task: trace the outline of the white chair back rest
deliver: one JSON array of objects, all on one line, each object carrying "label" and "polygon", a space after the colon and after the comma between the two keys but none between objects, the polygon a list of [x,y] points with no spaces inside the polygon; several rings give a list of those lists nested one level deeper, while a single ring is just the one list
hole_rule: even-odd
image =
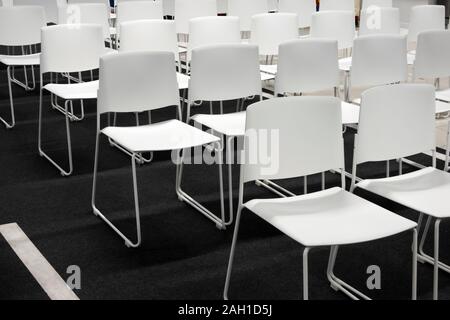
[{"label": "white chair back rest", "polygon": [[173,53],[177,61],[179,60],[179,51],[175,23],[173,20],[139,20],[137,21],[130,21],[122,24],[121,33],[121,44],[119,50],[120,52],[137,51],[167,51]]},{"label": "white chair back rest", "polygon": [[360,86],[372,86],[389,84],[399,82],[406,82],[408,73],[407,68],[407,44],[405,36],[397,35],[371,35],[357,38],[354,45],[351,71],[351,85],[355,87]]},{"label": "white chair back rest", "polygon": [[247,108],[246,131],[244,146],[244,155],[241,159],[241,184],[247,182],[262,179],[284,179],[305,176],[344,167],[344,152],[340,100],[333,97],[289,97],[285,98],[271,99],[256,103]]},{"label": "white chair back rest", "polygon": [[331,89],[339,86],[340,76],[338,61],[338,50],[337,41],[324,39],[306,39],[304,40],[295,40],[287,42],[281,44],[279,49],[278,66],[275,82],[275,94],[296,93],[305,93]]},{"label": "white chair back rest", "polygon": [[357,164],[375,161],[383,161],[402,158],[424,152],[429,152],[435,148],[435,90],[433,86],[425,84],[401,84],[377,87],[367,90],[362,94],[361,107],[357,138],[355,142],[355,157],[353,161]]},{"label": "white chair back rest", "polygon": [[65,6],[60,6],[58,9],[58,24],[97,24],[101,26],[103,31],[103,35],[104,39],[110,39],[109,13],[108,8],[105,4],[99,3],[81,3],[79,4],[72,4]]},{"label": "white chair back rest", "polygon": [[268,13],[269,9],[267,0],[228,0],[228,15],[232,16],[236,16],[240,18],[241,30],[246,32],[251,30],[251,19],[253,15],[264,13]]},{"label": "white chair back rest", "polygon": [[417,40],[418,34],[424,31],[435,30],[445,30],[445,7],[436,5],[425,5],[421,6],[416,6],[411,9],[410,18],[408,37],[408,42],[416,42]]},{"label": "white chair back rest", "polygon": [[0,7],[0,45],[7,46],[16,46],[36,44],[41,43],[41,28],[46,25],[45,13],[43,7],[39,6],[17,6],[13,7]]},{"label": "white chair back rest", "polygon": [[311,26],[312,14],[316,12],[316,0],[279,0],[279,12],[296,13],[298,16],[298,28],[306,28]]},{"label": "white chair back rest", "polygon": [[175,0],[162,0],[163,4],[163,12],[165,16],[172,16],[172,18],[175,14]]},{"label": "white chair back rest", "polygon": [[376,34],[400,34],[400,12],[398,8],[378,7],[369,7],[369,9],[363,10],[361,12],[360,19],[360,23],[359,36],[369,35]]},{"label": "white chair back rest", "polygon": [[352,11],[353,15],[354,14],[355,10],[355,0],[321,0],[320,3],[320,8],[319,6],[320,11],[331,11],[337,10]]},{"label": "white chair back rest", "polygon": [[194,18],[200,17],[211,16],[217,16],[217,4],[216,0],[175,0],[175,20],[178,34],[189,34],[189,21]]},{"label": "white chair back rest", "polygon": [[157,109],[170,106],[179,106],[179,93],[176,72],[173,64],[174,60],[174,53],[166,52],[133,52],[121,53],[103,56],[100,60],[100,66],[98,100],[97,106],[99,115],[108,112],[117,112],[121,113],[132,112],[139,112]]},{"label": "white chair back rest", "polygon": [[44,27],[41,32],[42,42],[41,65],[40,70],[42,74],[49,72],[55,72],[59,73],[68,72],[78,72],[97,69],[99,66],[99,59],[105,52],[103,33],[101,26],[97,25],[81,24],[75,27],[72,25],[60,25]]},{"label": "white chair back rest", "polygon": [[265,13],[252,16],[252,21],[250,43],[259,46],[259,51],[260,55],[278,55],[278,48],[280,44],[286,41],[293,40],[298,38],[298,18],[296,14],[292,13]]},{"label": "white chair back rest", "polygon": [[189,85],[189,99],[191,102],[200,100],[209,101],[221,101],[237,99],[256,95],[261,96],[262,92],[258,50],[257,46],[245,44],[220,44],[216,45],[204,46],[193,49],[192,53],[191,68],[191,75]]},{"label": "white chair back rest", "polygon": [[[43,6],[45,11],[46,21],[50,23],[58,23],[58,3],[62,0],[10,0],[11,6],[14,2],[14,6],[29,5],[36,5]],[[7,0],[2,0],[5,1],[9,1]],[[66,2],[65,0],[62,1]]]},{"label": "white chair back rest", "polygon": [[415,77],[432,78],[450,77],[450,31],[445,30],[443,31],[426,31],[419,34],[417,43],[416,56],[414,64],[414,73]]},{"label": "white chair back rest", "polygon": [[353,46],[353,41],[355,37],[355,22],[354,13],[349,11],[323,11],[321,12],[317,12],[312,15],[312,22],[310,34],[312,38],[324,38],[336,40],[338,41],[338,50],[352,48]]},{"label": "white chair back rest", "polygon": [[117,33],[120,33],[121,24],[125,22],[140,20],[155,19],[163,19],[163,6],[161,0],[157,1],[130,1],[122,2],[117,5]]},{"label": "white chair back rest", "polygon": [[393,7],[393,0],[362,0],[362,5],[361,10],[366,10],[369,8],[373,6],[376,7],[385,8],[389,8]]}]

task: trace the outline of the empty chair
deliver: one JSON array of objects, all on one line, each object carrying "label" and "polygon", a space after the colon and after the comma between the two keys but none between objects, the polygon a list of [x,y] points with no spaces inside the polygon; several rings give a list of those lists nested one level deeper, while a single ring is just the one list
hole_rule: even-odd
[{"label": "empty chair", "polygon": [[316,12],[316,0],[279,0],[279,12],[294,13],[298,15],[298,28],[307,28],[311,26],[312,14]]},{"label": "empty chair", "polygon": [[[46,27],[42,28],[42,46],[40,76],[39,122],[38,139],[38,146],[39,154],[44,157],[53,165],[58,169],[63,176],[71,175],[73,171],[72,153],[69,122],[73,117],[73,100],[94,99],[97,97],[98,81],[94,81],[75,83],[52,83],[44,84],[44,74],[77,73],[97,69],[99,65],[99,59],[105,52],[103,33],[100,25],[81,24],[75,28],[70,25],[61,25]],[[43,103],[43,95],[44,89],[57,97],[65,100],[64,107],[62,111],[65,115],[69,168],[65,170],[42,149],[42,131],[43,121],[42,117]]]},{"label": "empty chair", "polygon": [[66,6],[60,6],[58,9],[58,24],[97,24],[102,26],[104,39],[109,41],[111,37],[109,21],[109,15],[108,8],[105,4],[101,3],[82,3],[78,4],[73,4]]},{"label": "empty chair", "polygon": [[436,5],[425,5],[421,6],[416,6],[411,9],[410,18],[409,30],[408,35],[408,42],[416,42],[419,33],[424,31],[433,30],[445,30],[445,7]]},{"label": "empty chair", "polygon": [[163,19],[163,7],[161,1],[126,1],[124,2],[119,2],[117,6],[117,28],[116,33],[120,35],[120,28],[122,23],[130,21],[149,19]]},{"label": "empty chair", "polygon": [[355,0],[321,0],[320,3],[320,11],[329,11],[338,10],[351,11],[354,15],[355,7]]},{"label": "empty chair", "polygon": [[[0,120],[8,129],[15,126],[15,114],[14,109],[12,85],[15,84],[28,91],[35,89],[35,81],[34,66],[39,65],[40,61],[39,54],[33,49],[33,45],[41,43],[41,37],[40,30],[46,23],[43,7],[35,6],[27,6],[7,7],[0,7],[0,46],[5,46],[12,48],[22,46],[20,55],[0,55],[0,63],[6,66],[7,80],[9,93],[10,111],[10,120],[7,120],[0,116]],[[16,78],[16,68],[23,67],[24,73],[24,82],[20,81]],[[31,67],[31,85],[28,77],[29,75],[27,67]]]},{"label": "empty chair", "polygon": [[264,13],[268,13],[269,9],[267,0],[244,0],[246,1],[238,0],[228,0],[228,16],[235,16],[239,17],[241,26],[240,28],[242,32],[247,33],[251,30],[251,19],[253,15]]},{"label": "empty chair", "polygon": [[266,13],[252,16],[252,22],[250,43],[258,45],[259,49],[259,55],[264,56],[277,55],[279,45],[284,42],[298,38],[297,15],[293,13]]},{"label": "empty chair", "polygon": [[177,33],[186,35],[189,34],[189,20],[197,17],[212,16],[217,16],[217,5],[216,0],[175,0],[175,19],[176,23]]},{"label": "empty chair", "polygon": [[346,101],[351,101],[350,93],[352,88],[357,87],[375,86],[407,81],[407,44],[405,36],[397,35],[386,35],[378,35],[362,36],[356,39],[354,44],[353,53],[350,66],[340,67],[346,72],[345,95]]},{"label": "empty chair", "polygon": [[240,43],[241,41],[239,25],[239,18],[231,16],[230,17],[214,16],[207,17],[200,17],[189,20],[189,41],[187,51],[187,62],[191,61],[192,50],[201,46],[225,43]]},{"label": "empty chair", "polygon": [[355,37],[355,20],[353,12],[345,11],[324,11],[315,13],[312,16],[312,23],[310,32],[311,38],[323,38],[337,40],[339,50],[348,49],[353,48],[353,41]]},{"label": "empty chair", "polygon": [[368,7],[370,8],[361,11],[360,19],[360,23],[359,36],[369,35],[374,34],[400,34],[400,12],[398,8],[380,7]]},{"label": "empty chair", "polygon": [[373,6],[383,8],[389,8],[393,7],[393,0],[362,0],[362,4],[361,9],[363,11]]},{"label": "empty chair", "polygon": [[[361,109],[358,133],[355,142],[352,189],[361,188],[410,208],[420,213],[419,224],[423,223],[423,214],[428,217],[419,247],[419,261],[431,263],[434,267],[433,288],[433,298],[438,299],[438,273],[439,269],[450,273],[450,266],[444,264],[439,261],[439,228],[441,221],[450,217],[450,205],[448,201],[448,195],[450,191],[450,174],[435,168],[436,164],[435,91],[433,86],[424,84],[402,84],[404,85],[385,86],[371,89],[363,93],[361,103]],[[366,179],[356,184],[357,166],[362,163],[378,161],[385,161],[404,158],[424,152],[432,152],[432,167],[428,167],[403,175],[401,170],[398,176],[379,179]],[[429,256],[422,250],[430,225],[434,219],[434,248],[433,257]],[[380,131],[380,123],[384,129]]]},{"label": "empty chair", "polygon": [[[141,51],[114,54],[102,57],[100,63],[100,79],[97,112],[97,130],[92,198],[92,207],[94,214],[101,218],[124,240],[127,247],[138,247],[141,243],[140,212],[137,185],[136,160],[141,152],[174,150],[176,157],[172,159],[176,162],[176,195],[183,201],[189,204],[218,223],[220,219],[192,198],[181,189],[183,166],[184,150],[209,144],[217,144],[220,140],[214,136],[181,122],[181,112],[177,79],[173,63],[175,58],[172,52],[150,52]],[[137,240],[134,242],[124,235],[98,208],[96,202],[97,179],[99,158],[99,147],[101,135],[105,135],[127,150],[130,154],[133,180],[134,204],[137,233]],[[132,127],[111,127],[101,128],[100,115],[107,113],[132,113],[160,109],[166,107],[175,107],[177,112],[177,118],[152,124]],[[221,198],[221,206],[223,209],[223,198]],[[124,76],[128,81],[123,81]],[[220,157],[216,163],[220,163]],[[221,178],[221,169],[219,173]]]},{"label": "empty chair", "polygon": [[[369,298],[334,275],[335,259],[339,246],[367,242],[389,237],[409,230],[413,230],[412,299],[416,299],[417,241],[416,223],[395,214],[364,199],[345,191],[344,160],[344,150],[341,123],[340,101],[333,97],[289,97],[268,100],[254,104],[247,109],[246,130],[239,187],[239,204],[224,291],[224,298],[228,299],[228,294],[235,254],[239,252],[236,247],[242,212],[247,210],[255,214],[303,246],[303,296],[305,300],[309,298],[308,271],[309,267],[308,262],[309,254],[312,249],[325,246],[331,247],[327,276],[332,288],[340,290],[352,298]],[[330,170],[341,171],[341,186],[331,188],[305,195],[273,199],[251,198],[244,203],[245,191],[245,184],[253,181],[270,179],[277,180],[295,178],[324,172]],[[268,150],[273,150],[270,157],[262,157]],[[404,254],[411,253],[409,248]],[[237,263],[244,258],[238,257]],[[405,273],[403,268],[398,274]],[[239,272],[242,279],[242,268]]]}]

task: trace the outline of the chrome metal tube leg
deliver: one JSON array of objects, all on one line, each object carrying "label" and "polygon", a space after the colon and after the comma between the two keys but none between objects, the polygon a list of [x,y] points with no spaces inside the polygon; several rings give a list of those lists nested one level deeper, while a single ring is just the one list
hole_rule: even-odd
[{"label": "chrome metal tube leg", "polygon": [[12,87],[11,70],[9,66],[7,68],[7,77],[9,94],[10,104],[11,121],[9,124],[4,118],[0,117],[0,121],[3,122],[7,129],[10,129],[14,127],[15,125],[15,116],[13,100]]},{"label": "chrome metal tube leg", "polygon": [[303,252],[303,299],[305,300],[309,300],[308,281],[308,254],[310,250],[310,248],[306,247]]},{"label": "chrome metal tube leg", "polygon": [[228,295],[231,277],[232,270],[235,254],[239,230],[240,225],[241,215],[243,208],[241,205],[238,209],[233,237],[231,249],[229,259],[226,278],[224,290],[223,294],[224,300],[228,300]]},{"label": "chrome metal tube leg", "polygon": [[418,231],[415,227],[415,229],[413,229],[413,235],[412,256],[412,300],[417,300],[417,259],[418,239]]},{"label": "chrome metal tube leg", "polygon": [[433,300],[438,300],[438,283],[439,263],[439,226],[441,221],[440,219],[436,219],[435,223],[434,234],[434,261],[433,282]]}]

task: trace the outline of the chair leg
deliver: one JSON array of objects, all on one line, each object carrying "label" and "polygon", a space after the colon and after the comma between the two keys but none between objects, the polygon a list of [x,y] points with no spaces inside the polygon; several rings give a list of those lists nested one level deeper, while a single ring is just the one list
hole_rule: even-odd
[{"label": "chair leg", "polygon": [[413,235],[412,256],[412,300],[417,300],[417,259],[418,239],[418,232],[417,228],[413,228]]},{"label": "chair leg", "polygon": [[[195,209],[201,213],[206,217],[215,223],[217,228],[222,230],[226,230],[225,217],[224,192],[223,189],[223,174],[222,170],[223,158],[223,146],[218,141],[216,149],[218,153],[219,157],[219,173],[220,195],[220,199],[221,211],[220,218],[202,205],[185,192],[182,190],[181,186],[183,169],[184,155],[178,157],[176,181],[176,192],[180,201],[183,201],[190,205]],[[184,150],[181,152],[184,153]]]},{"label": "chair leg", "polygon": [[109,226],[125,241],[125,246],[135,248],[139,247],[142,241],[141,232],[140,218],[139,203],[137,187],[136,164],[136,155],[133,154],[131,158],[132,171],[135,212],[136,223],[137,241],[134,243],[128,238],[109,220],[105,216],[96,206],[96,191],[98,170],[99,152],[99,142],[100,134],[97,134],[95,156],[94,165],[93,182],[92,195],[92,199],[91,206],[92,204],[93,213],[98,216]]},{"label": "chair leg", "polygon": [[434,261],[433,282],[433,300],[438,300],[438,283],[439,263],[439,226],[441,221],[442,220],[438,219],[435,221],[434,236]]},{"label": "chair leg", "polygon": [[223,295],[224,300],[228,300],[228,293],[230,284],[231,276],[232,269],[235,255],[236,247],[240,225],[241,215],[243,208],[244,207],[240,206],[237,211],[235,227],[234,232],[231,249],[229,259],[226,278],[224,290]]},{"label": "chair leg", "polygon": [[67,171],[65,170],[59,165],[49,156],[43,151],[42,146],[42,115],[43,95],[42,88],[40,94],[39,110],[38,131],[38,145],[39,155],[46,158],[47,160],[59,170],[62,176],[68,176],[72,174],[73,170],[72,150],[71,143],[70,129],[68,111],[68,105],[70,100],[65,101],[65,120],[66,124],[67,146],[68,150],[69,170]]},{"label": "chair leg", "polygon": [[0,116],[0,121],[3,122],[7,129],[11,129],[12,128],[15,126],[15,116],[13,100],[12,89],[11,68],[9,65],[7,68],[7,77],[9,93],[10,103],[11,122],[9,124],[8,121],[1,117]]},{"label": "chair leg", "polygon": [[309,296],[308,275],[308,254],[310,250],[310,248],[306,247],[303,252],[303,300],[309,300]]}]

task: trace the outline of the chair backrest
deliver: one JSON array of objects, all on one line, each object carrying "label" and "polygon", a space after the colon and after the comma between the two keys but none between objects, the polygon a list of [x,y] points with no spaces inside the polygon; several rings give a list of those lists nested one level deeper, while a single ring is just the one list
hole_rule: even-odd
[{"label": "chair backrest", "polygon": [[380,7],[370,7],[367,9],[361,11],[360,19],[360,23],[359,36],[377,34],[400,34],[400,12],[398,8]]},{"label": "chair backrest", "polygon": [[420,32],[431,30],[445,30],[445,7],[437,5],[425,5],[421,6],[416,6],[411,9],[410,18],[408,37],[408,42],[417,42],[417,37]]},{"label": "chair backrest", "polygon": [[42,42],[41,65],[40,69],[41,73],[54,72],[60,73],[65,72],[78,72],[96,69],[99,67],[99,57],[105,53],[103,34],[101,26],[97,25],[81,24],[76,26],[72,25],[59,25],[46,27],[42,28],[41,33]]},{"label": "chair backrest", "polygon": [[189,34],[189,21],[194,18],[200,17],[211,16],[217,16],[217,4],[216,0],[175,0],[175,19],[177,31],[178,34]]},{"label": "chair backrest", "polygon": [[265,13],[252,16],[252,21],[250,43],[259,46],[259,51],[260,55],[278,55],[278,48],[280,44],[286,41],[293,40],[298,38],[298,18],[296,14],[292,13]]},{"label": "chair backrest", "polygon": [[36,5],[43,6],[45,11],[46,21],[51,23],[55,23],[55,25],[58,21],[58,3],[62,0],[10,0],[10,4],[14,3],[14,6],[27,5]]},{"label": "chair backrest", "polygon": [[239,17],[241,26],[241,31],[251,31],[251,19],[254,14],[269,13],[269,9],[267,0],[228,0],[228,15],[235,16]]},{"label": "chair backrest", "polygon": [[163,12],[165,16],[172,16],[172,18],[175,14],[175,0],[162,0],[163,2]]},{"label": "chair backrest", "polygon": [[58,9],[58,24],[97,24],[102,26],[103,33],[104,39],[109,39],[110,37],[109,15],[108,11],[109,7],[102,3],[82,3],[78,4],[72,4],[65,6],[60,6]]},{"label": "chair backrest", "polygon": [[376,87],[363,92],[361,102],[361,107],[357,138],[355,144],[354,165],[365,162],[382,161],[402,158],[424,152],[429,152],[435,148],[435,90],[433,86],[426,84],[401,84]]},{"label": "chair backrest", "polygon": [[297,13],[298,17],[298,28],[306,28],[311,26],[312,14],[316,12],[316,0],[279,0],[279,12]]},{"label": "chair backrest", "polygon": [[190,62],[193,49],[201,46],[225,43],[241,43],[241,38],[239,24],[239,17],[208,16],[210,17],[202,17],[191,19],[189,22],[189,28],[190,32],[189,37],[187,58]]},{"label": "chair backrest", "polygon": [[193,49],[192,53],[191,68],[191,75],[189,83],[189,99],[191,102],[200,100],[209,101],[220,101],[236,99],[257,95],[261,96],[262,90],[259,61],[258,47],[253,45],[243,44],[221,44],[217,45],[204,46]]},{"label": "chair backrest", "polygon": [[319,6],[320,11],[331,11],[337,10],[352,11],[353,15],[354,14],[355,10],[355,0],[321,0],[320,3],[320,8]]},{"label": "chair backrest", "polygon": [[107,55],[100,58],[99,86],[97,108],[98,115],[108,112],[117,112],[121,113],[130,112],[139,112],[157,109],[170,106],[179,106],[179,93],[176,72],[173,64],[174,56],[172,52],[157,52],[142,51],[138,52],[130,52]]},{"label": "chair backrest", "polygon": [[339,86],[340,76],[338,61],[338,48],[336,40],[318,39],[305,39],[303,40],[295,40],[282,43],[279,48],[278,64],[278,68],[275,81],[275,94],[296,93],[304,93],[331,89]]},{"label": "chair backrest", "polygon": [[131,21],[123,23],[121,29],[121,44],[119,50],[120,52],[137,51],[167,51],[173,53],[177,62],[179,59],[179,51],[175,23],[173,20],[138,20],[136,21]]},{"label": "chair backrest", "polygon": [[372,6],[384,8],[388,8],[393,7],[393,0],[362,0],[362,3],[361,10],[365,10],[371,7]]},{"label": "chair backrest", "polygon": [[286,97],[288,98],[271,99],[256,103],[247,108],[246,131],[244,146],[244,155],[241,160],[241,185],[246,182],[262,179],[284,179],[305,176],[344,167],[344,152],[340,100],[333,97]]},{"label": "chair backrest", "polygon": [[372,86],[389,84],[399,82],[405,82],[407,79],[407,46],[406,37],[401,35],[371,35],[357,38],[354,45],[351,71],[351,86]]},{"label": "chair backrest", "polygon": [[450,76],[450,31],[445,30],[443,31],[426,31],[419,34],[417,43],[416,56],[414,64],[414,78],[418,77],[429,78],[437,78]]},{"label": "chair backrest", "polygon": [[41,36],[40,31],[42,27],[46,25],[45,13],[43,7],[39,6],[15,6],[11,7],[0,7],[0,45],[7,46],[16,46],[36,44],[41,43]]},{"label": "chair backrest", "polygon": [[121,24],[125,22],[133,21],[137,20],[158,19],[163,19],[163,6],[161,1],[127,1],[125,2],[118,3],[117,8],[117,33],[120,33]]},{"label": "chair backrest", "polygon": [[337,40],[339,49],[347,49],[353,47],[353,41],[355,37],[355,20],[353,12],[345,11],[324,11],[320,12],[317,12],[312,15],[312,22],[310,34],[312,38],[325,38]]}]

